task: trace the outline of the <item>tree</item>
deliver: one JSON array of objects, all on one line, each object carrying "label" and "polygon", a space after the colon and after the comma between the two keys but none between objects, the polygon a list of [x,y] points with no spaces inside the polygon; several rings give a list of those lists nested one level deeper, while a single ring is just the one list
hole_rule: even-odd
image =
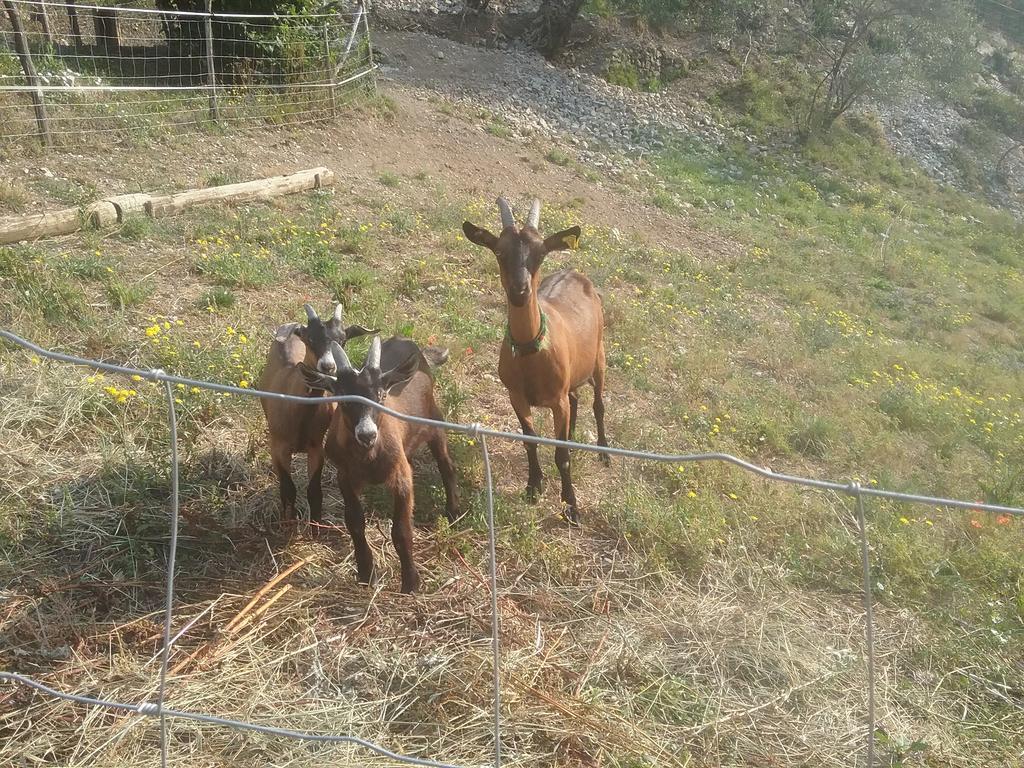
[{"label": "tree", "polygon": [[562,50],[568,41],[573,27],[579,15],[585,0],[542,0],[535,18],[525,35],[527,42],[547,58],[553,58]]},{"label": "tree", "polygon": [[811,97],[801,132],[806,136],[829,132],[836,120],[853,106],[869,98],[891,99],[910,85],[947,86],[964,78],[969,71],[973,53],[971,34],[978,27],[964,3],[949,0],[815,0],[809,36],[822,55],[824,70]]}]

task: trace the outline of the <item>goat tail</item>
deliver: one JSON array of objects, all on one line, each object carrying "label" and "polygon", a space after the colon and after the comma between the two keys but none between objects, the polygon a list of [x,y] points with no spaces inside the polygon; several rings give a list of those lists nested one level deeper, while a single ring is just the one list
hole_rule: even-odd
[{"label": "goat tail", "polygon": [[446,348],[442,348],[434,346],[428,346],[421,350],[424,358],[431,368],[437,368],[443,365],[449,359],[449,350]]}]

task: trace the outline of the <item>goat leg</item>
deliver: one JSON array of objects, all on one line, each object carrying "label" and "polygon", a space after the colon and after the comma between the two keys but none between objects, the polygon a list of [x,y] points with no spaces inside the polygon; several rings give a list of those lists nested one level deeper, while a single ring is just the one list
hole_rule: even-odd
[{"label": "goat leg", "polygon": [[[603,399],[604,382],[606,366],[604,349],[602,344],[599,351],[599,355],[592,380],[594,395],[593,409],[597,430],[597,444],[604,447],[608,446],[606,437],[604,420],[605,410]],[[599,458],[605,466],[610,466],[610,456],[606,453],[602,453]]]},{"label": "goat leg", "polygon": [[[561,480],[561,499],[566,506],[565,515],[568,521],[573,524],[579,524],[579,517],[576,498],[571,476],[570,457],[570,450],[562,445],[555,449],[555,457]],[[569,434],[569,425],[571,408],[568,396],[564,396],[560,402],[552,408],[552,412],[556,438],[563,440],[568,440]]]},{"label": "goat leg", "polygon": [[357,579],[360,584],[373,584],[376,579],[372,552],[367,542],[365,534],[365,516],[358,493],[358,489],[354,488],[339,473],[339,488],[343,497],[345,508],[345,523],[353,544],[354,554],[357,566]]},{"label": "goat leg", "polygon": [[[446,516],[449,522],[455,522],[458,516],[458,489],[455,469],[448,452],[445,432],[437,430],[429,443],[429,448],[437,464],[444,485],[446,497]],[[431,416],[439,421],[441,417],[439,413]]]},{"label": "goat leg", "polygon": [[[543,484],[543,473],[538,459],[536,443],[525,443],[525,449],[527,456],[529,468],[528,481],[526,491],[526,497],[532,503],[536,502],[542,492]],[[529,436],[536,436],[531,415],[531,408],[525,399],[517,397],[510,391],[510,398],[514,410],[519,420],[523,434]]]},{"label": "goat leg", "polygon": [[413,513],[413,484],[411,468],[407,461],[403,461],[402,465],[396,468],[395,476],[391,484],[394,496],[394,508],[391,535],[393,543],[401,563],[401,592],[407,594],[417,591],[420,585],[420,578],[412,555],[413,539],[412,519]]},{"label": "goat leg", "polygon": [[307,490],[307,497],[309,508],[309,515],[311,524],[311,531],[314,536],[320,534],[320,528],[317,524],[322,522],[322,511],[323,501],[322,478],[325,456],[323,445],[315,444],[308,447],[307,456],[309,478]]},{"label": "goat leg", "polygon": [[576,427],[579,401],[577,392],[570,392],[569,394],[570,416],[568,434],[568,440],[574,439]]},{"label": "goat leg", "polygon": [[271,447],[271,454],[273,469],[279,481],[279,488],[282,507],[281,516],[282,523],[291,523],[295,517],[296,487],[291,477],[291,452],[285,447],[276,445]]}]

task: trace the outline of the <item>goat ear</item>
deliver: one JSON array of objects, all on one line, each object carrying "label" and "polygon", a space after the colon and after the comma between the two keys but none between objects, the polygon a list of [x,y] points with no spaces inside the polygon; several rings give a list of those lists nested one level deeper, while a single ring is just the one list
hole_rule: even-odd
[{"label": "goat ear", "polygon": [[547,237],[544,241],[545,252],[564,250],[575,250],[578,246],[581,230],[579,226],[575,226]]},{"label": "goat ear", "polygon": [[463,231],[467,239],[471,242],[494,251],[497,245],[498,238],[488,230],[478,227],[466,220],[462,226]]},{"label": "goat ear", "polygon": [[417,354],[412,354],[392,368],[381,374],[381,380],[382,386],[385,390],[389,390],[395,387],[403,384],[410,380],[419,368],[420,356],[417,349]]},{"label": "goat ear", "polygon": [[432,368],[437,368],[443,365],[449,359],[449,352],[448,348],[442,348],[434,346],[423,347],[421,351],[428,364]]},{"label": "goat ear", "polygon": [[308,387],[312,389],[326,392],[329,394],[334,394],[334,386],[337,381],[335,377],[325,374],[316,369],[309,366],[303,362],[300,362],[298,367]]},{"label": "goat ear", "polygon": [[380,329],[369,329],[361,325],[349,325],[344,331],[346,341],[358,337],[366,335],[378,333]]},{"label": "goat ear", "polygon": [[278,327],[273,333],[274,340],[282,344],[288,341],[288,340],[293,334],[300,335],[299,331],[303,327],[298,323],[293,323],[287,323]]}]

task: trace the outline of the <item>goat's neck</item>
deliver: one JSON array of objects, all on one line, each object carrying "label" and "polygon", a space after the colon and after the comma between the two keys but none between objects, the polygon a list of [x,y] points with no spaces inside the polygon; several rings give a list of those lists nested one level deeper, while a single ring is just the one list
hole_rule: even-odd
[{"label": "goat's neck", "polygon": [[508,312],[508,328],[512,341],[518,344],[528,344],[540,335],[541,327],[541,315],[536,290],[532,290],[525,304],[520,307],[515,306],[509,302],[507,306]]}]

